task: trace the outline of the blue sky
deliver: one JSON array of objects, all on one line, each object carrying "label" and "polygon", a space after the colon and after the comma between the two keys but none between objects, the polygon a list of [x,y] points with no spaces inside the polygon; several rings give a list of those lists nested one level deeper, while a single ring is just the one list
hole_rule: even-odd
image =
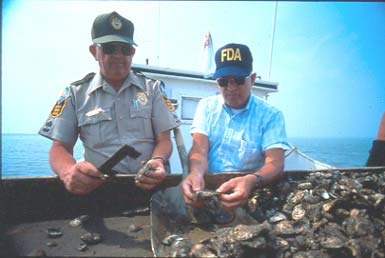
[{"label": "blue sky", "polygon": [[289,137],[375,137],[381,115],[385,110],[385,2],[347,2],[343,3],[327,2],[278,2],[272,63],[269,73],[269,60],[275,2],[269,2],[161,1],[63,1],[10,0],[3,1],[2,48],[2,133],[36,133],[44,122],[63,88],[71,82],[79,79],[89,72],[97,70],[97,65],[88,51],[88,46],[91,42],[90,31],[93,20],[99,14],[115,10],[135,23],[135,40],[139,46],[133,62],[144,64],[147,57],[152,65],[198,71],[200,67],[200,54],[205,31],[211,31],[215,50],[227,43],[234,42],[243,43],[249,46],[254,56],[254,69],[263,79],[279,83],[279,92],[272,94],[268,101],[283,111]]}]

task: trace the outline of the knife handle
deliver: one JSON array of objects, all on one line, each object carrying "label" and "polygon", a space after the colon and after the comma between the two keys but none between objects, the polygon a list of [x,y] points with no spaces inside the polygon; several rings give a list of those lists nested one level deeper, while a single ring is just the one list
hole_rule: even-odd
[{"label": "knife handle", "polygon": [[103,162],[101,166],[99,166],[98,170],[102,172],[104,174],[111,176],[115,175],[115,172],[112,171],[112,168],[117,164],[124,158],[128,156],[134,159],[138,158],[141,154],[141,153],[136,150],[136,149],[129,145],[126,144],[121,147],[110,157]]}]

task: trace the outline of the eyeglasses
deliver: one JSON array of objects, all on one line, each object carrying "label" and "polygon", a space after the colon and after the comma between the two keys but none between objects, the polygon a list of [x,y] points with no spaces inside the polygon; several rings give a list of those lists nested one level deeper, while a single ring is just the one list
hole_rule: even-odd
[{"label": "eyeglasses", "polygon": [[130,45],[126,44],[115,44],[108,43],[104,44],[97,44],[97,46],[101,47],[104,54],[108,55],[112,55],[117,49],[120,49],[121,53],[126,56],[130,56],[130,55],[134,54],[135,48]]},{"label": "eyeglasses", "polygon": [[219,85],[219,86],[223,87],[227,87],[229,82],[235,83],[238,86],[245,84],[245,79],[248,77],[241,77],[235,76],[233,77],[227,77],[219,78],[216,80]]}]

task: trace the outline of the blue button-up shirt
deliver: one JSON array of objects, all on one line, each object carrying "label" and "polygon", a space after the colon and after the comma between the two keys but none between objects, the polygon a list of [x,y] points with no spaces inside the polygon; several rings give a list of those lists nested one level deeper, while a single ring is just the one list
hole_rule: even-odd
[{"label": "blue button-up shirt", "polygon": [[200,133],[208,136],[209,141],[208,166],[208,172],[235,171],[255,171],[259,169],[264,165],[265,157],[264,153],[267,149],[276,148],[288,149],[284,120],[282,113],[274,107],[254,95],[251,95],[246,105],[243,109],[233,109],[224,104],[224,100],[221,94],[201,99],[197,107],[190,133]]}]

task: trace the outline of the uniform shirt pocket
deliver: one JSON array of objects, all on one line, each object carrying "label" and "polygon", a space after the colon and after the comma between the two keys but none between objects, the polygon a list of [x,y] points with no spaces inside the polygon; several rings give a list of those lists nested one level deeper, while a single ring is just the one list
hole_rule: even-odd
[{"label": "uniform shirt pocket", "polygon": [[153,139],[154,135],[152,125],[152,108],[150,105],[140,106],[136,109],[134,108],[130,109],[130,116],[131,120],[126,122],[128,123],[127,127],[128,131],[128,132],[138,138]]},{"label": "uniform shirt pocket", "polygon": [[106,137],[111,134],[110,130],[112,118],[111,109],[102,109],[98,112],[91,111],[80,115],[79,117],[80,137],[83,142],[90,147],[96,147],[100,144],[104,143],[106,141]]},{"label": "uniform shirt pocket", "polygon": [[150,119],[151,117],[151,113],[152,109],[151,106],[147,105],[145,106],[138,106],[140,107],[136,109],[134,108],[130,109],[130,117],[133,118],[143,118]]}]

